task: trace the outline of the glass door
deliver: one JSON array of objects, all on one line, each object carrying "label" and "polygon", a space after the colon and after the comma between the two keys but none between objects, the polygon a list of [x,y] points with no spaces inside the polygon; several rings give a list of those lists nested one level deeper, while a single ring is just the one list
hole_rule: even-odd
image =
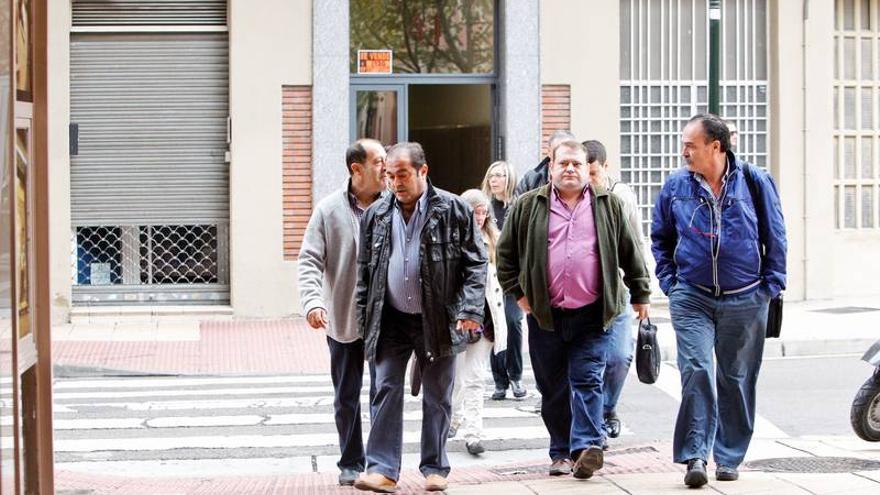
[{"label": "glass door", "polygon": [[407,97],[404,85],[352,85],[350,99],[351,110],[350,114],[352,120],[350,125],[351,141],[366,138],[375,139],[387,146],[405,140],[407,135],[407,120],[406,115]]}]

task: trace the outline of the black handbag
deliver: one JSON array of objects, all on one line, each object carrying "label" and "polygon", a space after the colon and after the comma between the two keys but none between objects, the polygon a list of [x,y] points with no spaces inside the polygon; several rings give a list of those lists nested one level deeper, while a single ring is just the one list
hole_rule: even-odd
[{"label": "black handbag", "polygon": [[656,382],[659,376],[661,359],[660,350],[657,338],[657,326],[652,324],[649,318],[639,322],[636,352],[636,368],[638,377],[641,382],[647,384],[652,384]]},{"label": "black handbag", "polygon": [[770,300],[768,310],[766,333],[766,338],[779,338],[781,332],[783,309],[783,296],[781,293]]}]

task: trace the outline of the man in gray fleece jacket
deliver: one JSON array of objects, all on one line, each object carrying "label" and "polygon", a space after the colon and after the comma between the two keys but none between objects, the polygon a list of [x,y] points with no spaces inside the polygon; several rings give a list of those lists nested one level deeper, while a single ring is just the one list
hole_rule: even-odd
[{"label": "man in gray fleece jacket", "polygon": [[301,303],[311,328],[325,330],[331,358],[331,373],[335,394],[335,418],[341,451],[339,485],[351,485],[366,465],[361,426],[360,398],[364,365],[364,343],[359,334],[356,318],[354,293],[357,285],[357,260],[360,216],[385,191],[384,168],[386,152],[380,142],[363,138],[351,145],[346,152],[346,161],[350,176],[346,186],[335,191],[318,203],[310,219],[303,240],[298,261],[298,282]]}]

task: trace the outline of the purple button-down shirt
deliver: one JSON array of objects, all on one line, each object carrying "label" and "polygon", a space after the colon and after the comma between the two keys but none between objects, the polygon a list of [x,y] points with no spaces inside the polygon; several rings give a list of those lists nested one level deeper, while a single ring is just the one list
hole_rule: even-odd
[{"label": "purple button-down shirt", "polygon": [[570,209],[558,195],[558,191],[553,186],[551,194],[548,239],[548,267],[550,302],[552,307],[571,309],[579,308],[595,302],[601,295],[602,279],[595,222],[592,209],[590,188],[586,187],[574,210]]}]

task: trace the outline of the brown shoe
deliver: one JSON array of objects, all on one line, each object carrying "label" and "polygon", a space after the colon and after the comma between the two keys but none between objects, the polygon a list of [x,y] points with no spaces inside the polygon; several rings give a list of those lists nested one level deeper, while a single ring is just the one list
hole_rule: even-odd
[{"label": "brown shoe", "polygon": [[383,493],[393,493],[398,489],[395,481],[390,479],[379,473],[362,473],[354,483],[354,487],[359,490]]},{"label": "brown shoe", "polygon": [[549,470],[549,476],[560,476],[567,475],[571,474],[572,466],[572,460],[566,458],[553,460]]},{"label": "brown shoe", "polygon": [[604,463],[604,455],[601,447],[591,446],[580,453],[572,469],[574,477],[580,479],[587,479],[593,476],[594,472],[602,468]]},{"label": "brown shoe", "polygon": [[426,477],[425,488],[426,491],[445,491],[448,487],[448,481],[442,476],[438,474],[431,474]]}]

